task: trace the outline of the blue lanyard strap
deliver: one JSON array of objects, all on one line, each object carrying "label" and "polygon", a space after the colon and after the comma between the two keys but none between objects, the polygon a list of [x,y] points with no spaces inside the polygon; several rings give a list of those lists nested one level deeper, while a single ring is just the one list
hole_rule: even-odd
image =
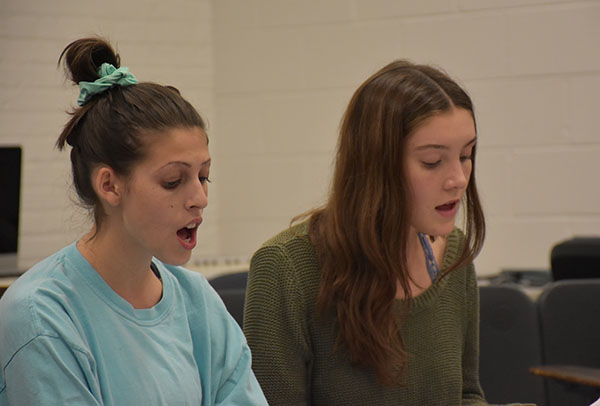
[{"label": "blue lanyard strap", "polygon": [[425,255],[426,259],[427,270],[432,282],[434,282],[439,272],[439,268],[434,256],[433,251],[430,244],[429,239],[426,235],[422,233],[418,233],[419,238]]}]

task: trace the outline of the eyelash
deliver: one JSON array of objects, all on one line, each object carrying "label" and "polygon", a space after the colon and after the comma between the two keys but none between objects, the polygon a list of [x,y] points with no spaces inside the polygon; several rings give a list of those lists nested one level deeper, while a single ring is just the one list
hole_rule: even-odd
[{"label": "eyelash", "polygon": [[[163,185],[164,188],[168,190],[174,189],[181,184],[182,180],[178,179],[179,180],[169,182],[165,182]],[[201,176],[199,178],[200,182],[204,185],[206,183],[211,183],[211,180],[207,177]]]},{"label": "eyelash", "polygon": [[[433,169],[437,167],[441,162],[441,160],[439,160],[435,162],[428,162],[422,161],[422,164],[428,169]],[[461,156],[460,158],[461,162],[472,160],[472,155],[467,155],[469,156]]]},{"label": "eyelash", "polygon": [[432,169],[438,166],[441,162],[441,160],[439,160],[435,162],[422,162],[426,169]]},{"label": "eyelash", "polygon": [[180,183],[181,185],[181,181],[180,179],[178,180],[164,183],[163,187],[168,190],[176,188]]}]

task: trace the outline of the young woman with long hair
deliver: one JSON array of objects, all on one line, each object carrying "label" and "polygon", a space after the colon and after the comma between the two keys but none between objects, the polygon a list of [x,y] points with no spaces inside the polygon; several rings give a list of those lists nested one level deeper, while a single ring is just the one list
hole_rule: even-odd
[{"label": "young woman with long hair", "polygon": [[469,95],[441,69],[400,60],[387,65],[365,81],[354,94],[342,119],[331,191],[325,205],[302,216],[296,224],[264,243],[251,260],[243,328],[253,354],[254,371],[271,405],[366,405],[486,405],[478,376],[478,291],[473,263],[484,242],[485,224],[474,175],[477,139],[474,108]]}]

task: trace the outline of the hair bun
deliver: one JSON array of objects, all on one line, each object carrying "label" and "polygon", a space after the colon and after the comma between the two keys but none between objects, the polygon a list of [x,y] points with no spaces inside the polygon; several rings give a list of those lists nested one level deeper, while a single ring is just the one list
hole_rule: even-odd
[{"label": "hair bun", "polygon": [[67,76],[76,84],[82,81],[92,82],[99,78],[98,71],[99,67],[104,63],[108,63],[119,69],[120,63],[120,57],[106,40],[98,37],[91,37],[77,40],[72,42],[64,49],[59,58],[59,65],[64,60],[64,64]]}]

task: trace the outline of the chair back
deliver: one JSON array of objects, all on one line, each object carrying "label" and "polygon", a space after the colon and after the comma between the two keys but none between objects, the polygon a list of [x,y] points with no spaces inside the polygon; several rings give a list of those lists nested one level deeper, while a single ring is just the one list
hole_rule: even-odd
[{"label": "chair back", "polygon": [[600,278],[600,237],[575,237],[558,243],[554,245],[551,251],[551,269],[553,280],[591,278]]},{"label": "chair back", "polygon": [[480,382],[487,400],[490,404],[523,403],[534,403],[540,406],[545,404],[544,384],[543,379],[529,374],[529,368],[541,363],[540,333],[535,304],[531,298],[517,285],[509,284],[481,286],[479,290],[480,294]]},{"label": "chair back", "polygon": [[[545,365],[569,365],[600,368],[600,279],[571,279],[558,281],[548,284],[537,301],[540,320],[542,338],[543,360]],[[551,380],[546,381],[549,406],[580,405],[589,405],[591,397],[596,393],[585,394],[580,388],[570,388],[566,384]]]},{"label": "chair back", "polygon": [[237,322],[239,324],[240,328],[243,327],[243,318],[246,289],[244,288],[230,288],[226,289],[215,289],[223,301],[226,307],[229,312]]},{"label": "chair back", "polygon": [[238,272],[220,275],[209,280],[209,282],[213,288],[217,290],[221,289],[242,288],[246,288],[248,276],[248,271],[242,271]]},{"label": "chair back", "polygon": [[220,296],[230,314],[231,314],[241,327],[243,326],[243,316],[248,275],[248,270],[239,272],[221,275],[208,281]]}]

